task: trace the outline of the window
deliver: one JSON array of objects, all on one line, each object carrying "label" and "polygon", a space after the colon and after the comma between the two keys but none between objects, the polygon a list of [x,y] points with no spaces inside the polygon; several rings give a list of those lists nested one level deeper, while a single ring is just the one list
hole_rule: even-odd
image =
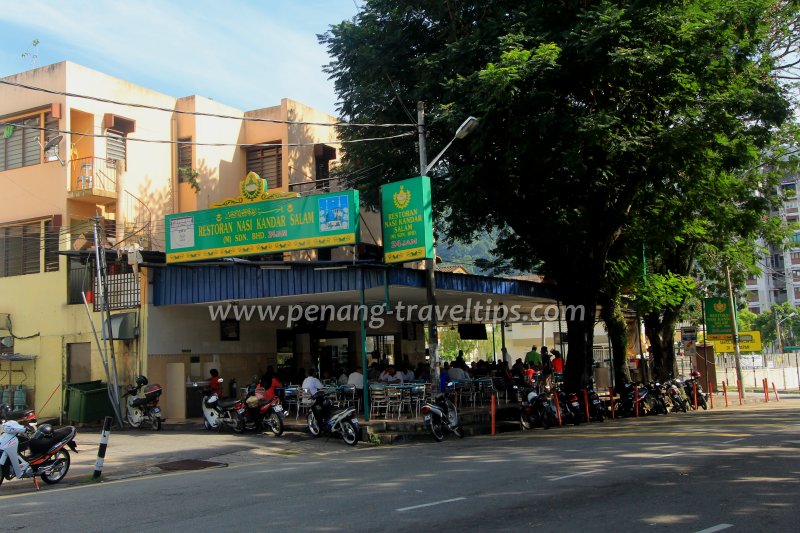
[{"label": "window", "polygon": [[[279,189],[282,185],[282,163],[281,146],[276,147],[268,147],[251,149],[247,150],[246,172],[255,172],[263,179],[267,181],[268,189],[272,190]],[[271,143],[279,143],[279,141],[274,141]]]},{"label": "window", "polygon": [[[191,170],[193,166],[192,151],[192,144],[178,144],[178,158],[179,182],[186,182],[189,180],[189,176],[183,171],[180,169],[186,169]],[[177,139],[181,143],[191,143],[192,139],[191,137]]]},{"label": "window", "polygon": [[330,161],[336,159],[336,150],[329,146],[322,144],[318,144],[314,146],[315,169],[316,189],[322,189],[326,191],[330,191]]},{"label": "window", "polygon": [[40,273],[42,269],[41,253],[44,246],[44,272],[58,271],[58,258],[59,228],[50,221],[37,221],[35,222],[0,227],[0,277],[6,277]]},{"label": "window", "polygon": [[107,135],[106,142],[106,158],[110,160],[114,160],[122,162],[126,162],[126,138],[125,134],[111,130],[107,130],[106,135]]},{"label": "window", "polygon": [[4,125],[0,131],[0,171],[8,170],[41,163],[41,149],[39,143],[40,129],[43,125],[41,115],[34,116],[12,121],[13,125]]}]

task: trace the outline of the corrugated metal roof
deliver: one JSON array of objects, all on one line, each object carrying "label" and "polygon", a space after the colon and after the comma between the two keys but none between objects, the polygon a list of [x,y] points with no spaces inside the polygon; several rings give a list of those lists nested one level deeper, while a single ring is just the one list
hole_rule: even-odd
[{"label": "corrugated metal roof", "polygon": [[[314,263],[271,268],[244,264],[232,263],[228,265],[189,266],[173,265],[154,270],[154,306],[204,303],[209,302],[268,298],[360,290],[363,276],[363,288],[383,287],[386,272],[389,285],[421,288],[425,288],[425,271],[421,270],[357,265],[338,268],[327,268]],[[436,273],[436,289],[496,295],[513,295],[556,299],[554,287],[523,281],[472,275],[444,273]]]}]

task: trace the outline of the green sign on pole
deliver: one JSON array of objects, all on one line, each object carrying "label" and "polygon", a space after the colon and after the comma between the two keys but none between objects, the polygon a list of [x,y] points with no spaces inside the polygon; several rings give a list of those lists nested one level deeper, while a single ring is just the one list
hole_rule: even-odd
[{"label": "green sign on pole", "polygon": [[729,299],[724,297],[711,297],[704,300],[707,333],[710,335],[733,335],[733,328],[729,306],[730,304]]},{"label": "green sign on pole", "polygon": [[433,231],[430,178],[425,176],[421,176],[381,186],[384,259],[386,263],[398,263],[433,258]]},{"label": "green sign on pole", "polygon": [[167,263],[193,261],[224,257],[281,252],[295,250],[356,244],[359,237],[359,195],[354,189],[340,192],[308,196],[300,198],[270,200],[170,215],[165,216]]}]

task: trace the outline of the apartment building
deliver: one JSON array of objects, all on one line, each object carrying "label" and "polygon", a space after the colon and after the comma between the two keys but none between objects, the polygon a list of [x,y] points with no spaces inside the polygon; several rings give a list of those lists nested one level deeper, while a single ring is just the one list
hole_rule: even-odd
[{"label": "apartment building", "polygon": [[[114,342],[121,384],[146,368],[148,356],[146,312],[147,292],[153,274],[122,253],[136,244],[146,261],[165,251],[164,217],[168,214],[203,209],[238,194],[239,183],[252,170],[268,182],[269,190],[304,193],[330,188],[329,169],[337,157],[334,128],[306,123],[333,123],[336,118],[289,99],[262,109],[243,111],[198,95],[175,98],[67,61],[0,78],[0,336],[3,340],[0,361],[0,386],[26,386],[26,403],[44,416],[56,416],[61,412],[64,386],[71,383],[107,378],[94,338],[92,323],[99,334],[103,322],[95,305],[87,316],[84,294],[92,305],[97,288],[94,264],[87,251],[94,247],[94,218],[98,223],[101,246],[113,251],[108,255],[109,301],[113,310],[123,316],[128,338]],[[352,250],[325,251],[324,259],[352,257]],[[317,249],[285,256],[315,258]],[[283,253],[268,259],[284,259]]]}]

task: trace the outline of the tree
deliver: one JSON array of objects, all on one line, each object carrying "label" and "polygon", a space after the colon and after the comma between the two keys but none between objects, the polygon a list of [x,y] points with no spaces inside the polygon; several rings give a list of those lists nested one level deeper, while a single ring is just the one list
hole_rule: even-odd
[{"label": "tree", "polygon": [[[463,144],[454,145],[433,172],[437,212],[450,237],[466,241],[479,231],[498,230],[496,251],[518,269],[539,265],[537,270],[558,282],[564,303],[589,309],[583,320],[568,321],[569,355],[565,371],[567,386],[576,387],[591,380],[594,311],[604,285],[611,251],[636,217],[657,202],[704,186],[706,178],[750,166],[789,111],[777,81],[769,76],[771,61],[759,48],[770,27],[765,18],[772,4],[770,0],[692,1],[549,2],[369,0],[354,20],[335,25],[321,39],[335,60],[326,68],[336,85],[342,117],[351,122],[394,123],[412,120],[407,103],[424,100],[431,111],[428,146],[443,146],[466,115],[479,116],[482,126]],[[409,142],[401,140],[387,145],[358,144],[345,154],[342,167],[345,173],[380,166],[380,176],[360,181],[368,199],[378,183],[415,175],[415,153]],[[349,127],[341,132],[347,140],[365,135]]]}]

